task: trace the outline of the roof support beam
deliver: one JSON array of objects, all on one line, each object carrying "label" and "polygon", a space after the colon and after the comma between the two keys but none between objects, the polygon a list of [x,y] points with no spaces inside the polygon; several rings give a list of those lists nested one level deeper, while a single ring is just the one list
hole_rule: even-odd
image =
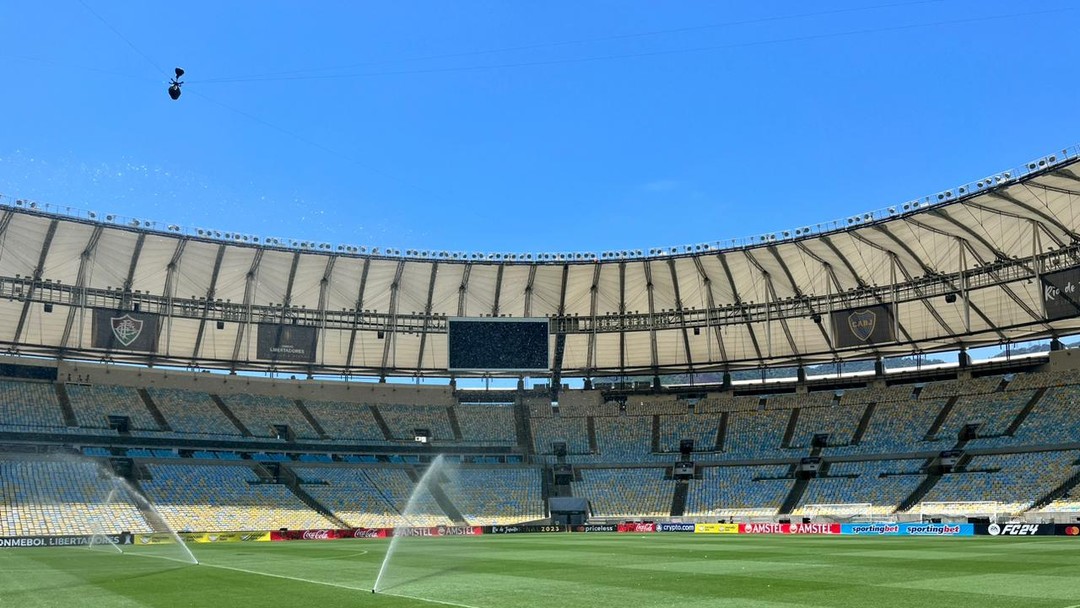
[{"label": "roof support beam", "polygon": [[[421,330],[419,349],[417,360],[416,369],[423,370],[423,362],[426,345],[426,340],[431,319],[434,292],[439,265],[437,261],[433,261],[431,269],[426,304],[424,309],[423,324]],[[496,300],[495,308],[497,309],[498,305],[498,296]],[[500,277],[501,275],[501,266],[500,268]]]},{"label": "roof support beam", "polygon": [[205,332],[205,326],[210,314],[211,309],[214,307],[214,301],[216,290],[216,284],[219,278],[223,259],[227,248],[226,244],[223,243],[218,246],[214,265],[212,271],[209,285],[206,294],[194,345],[192,350],[191,357],[192,366],[195,366],[199,358],[202,342]]},{"label": "roof support beam", "polygon": [[467,304],[467,295],[469,279],[473,264],[469,263],[465,265],[458,291],[458,296],[457,317],[464,317],[467,312],[466,302]]},{"label": "roof support beam", "polygon": [[353,312],[353,322],[351,327],[347,353],[345,363],[345,372],[348,374],[353,362],[358,331],[359,326],[362,319],[366,285],[367,280],[371,264],[371,257],[365,257],[363,263],[356,301]]},{"label": "roof support beam", "polygon": [[171,355],[171,346],[172,324],[175,313],[174,308],[175,291],[177,287],[176,280],[184,251],[189,240],[187,237],[181,237],[177,242],[170,260],[166,267],[166,274],[163,293],[166,303],[165,307],[166,337],[165,352],[166,356]]},{"label": "roof support beam", "polygon": [[393,281],[390,287],[390,299],[386,325],[384,329],[384,340],[382,360],[380,374],[385,375],[388,369],[390,353],[392,346],[396,339],[396,333],[394,330],[396,323],[398,298],[401,280],[405,265],[405,260],[399,260]]},{"label": "roof support beam", "polygon": [[[855,279],[858,287],[865,287],[869,285],[859,274],[847,258],[840,252],[838,247],[833,242],[829,236],[824,235],[820,237],[820,241],[827,246],[830,250]],[[837,282],[836,286],[839,292],[845,289]],[[860,240],[856,232],[851,232],[852,237]],[[801,248],[806,251],[805,247]]]},{"label": "roof support beam", "polygon": [[232,359],[234,363],[240,359],[240,351],[245,335],[253,323],[252,312],[257,282],[258,272],[265,249],[259,247],[256,251],[245,277],[245,287],[242,305],[242,312],[243,316],[238,325],[233,351]]},{"label": "roof support beam", "polygon": [[[767,293],[766,304],[767,313],[772,307],[769,302],[770,295],[773,303],[778,303],[779,299],[771,275],[754,257],[749,250],[743,249],[744,253],[749,261],[758,271],[765,281]],[[779,320],[781,327],[792,353],[796,358],[800,358],[800,352],[794,340],[785,317],[780,316]],[[772,358],[771,329],[767,337],[768,343],[768,354]]]},{"label": "roof support beam", "polygon": [[649,317],[650,351],[651,355],[650,362],[650,367],[653,372],[657,374],[658,368],[658,352],[656,330],[654,299],[654,287],[652,279],[650,260],[643,260],[642,262],[647,283],[646,287],[649,312]]},{"label": "roof support beam", "polygon": [[585,364],[587,376],[591,369],[595,368],[597,324],[598,296],[598,286],[602,265],[598,262],[593,265],[593,276],[590,288],[590,324],[591,330],[588,337],[586,361]]},{"label": "roof support beam", "polygon": [[[626,310],[626,262],[622,259],[619,263],[619,311],[620,319],[625,320]],[[628,330],[624,322],[619,333],[619,365],[620,375],[624,375],[626,367],[626,333]]]},{"label": "roof support beam", "polygon": [[[804,294],[795,280],[788,266],[780,254],[778,249],[774,244],[767,247],[775,259],[784,273],[787,280],[793,292],[797,298],[805,304],[808,311],[808,315],[812,318],[818,313],[813,309],[809,299]],[[822,323],[814,323],[821,333],[824,340],[831,347],[831,343],[828,335]],[[793,350],[796,356],[800,354],[798,350]],[[821,260],[816,256],[812,256],[816,259]],[[788,328],[785,324],[785,332]],[[827,270],[831,272],[831,268]]]},{"label": "roof support beam", "polygon": [[123,286],[125,298],[130,298],[132,288],[134,280],[134,276],[141,253],[146,237],[146,233],[140,233],[136,241],[129,265],[129,268]]},{"label": "roof support beam", "polygon": [[61,358],[63,352],[67,349],[75,319],[86,306],[85,291],[88,267],[104,229],[103,224],[96,224],[83,251],[81,252],[74,290],[74,300],[69,308],[60,344]]},{"label": "roof support beam", "polygon": [[502,284],[505,264],[497,264],[497,274],[492,309],[491,313],[492,317],[500,317],[500,301]]},{"label": "roof support beam", "polygon": [[[716,310],[715,298],[713,293],[711,280],[705,270],[701,260],[701,256],[693,256],[693,260],[698,271],[702,279],[705,290],[707,310],[706,313],[706,330],[714,334],[720,353],[721,361],[726,362],[728,358],[722,335],[721,325],[718,322],[715,327],[711,327],[709,316],[711,312]],[[710,350],[710,363],[712,362],[711,349]]]},{"label": "roof support beam", "polygon": [[292,294],[301,253],[298,251],[294,252],[289,274],[287,279],[285,292],[282,304],[280,322],[284,325],[290,318],[290,314],[292,307]]},{"label": "roof support beam", "polygon": [[533,288],[537,266],[534,264],[529,267],[529,272],[526,285],[524,289],[524,307],[523,316],[527,318],[532,316],[532,306]]},{"label": "roof support beam", "polygon": [[23,338],[22,334],[25,328],[30,308],[36,292],[36,285],[40,282],[51,244],[59,225],[59,219],[53,219],[50,223],[45,235],[39,255],[38,261],[33,274],[33,280],[29,285],[24,296],[25,300],[19,318],[13,338],[14,343],[20,344]]},{"label": "roof support beam", "polygon": [[675,259],[669,256],[668,264],[672,280],[673,290],[675,298],[677,313],[679,317],[685,352],[685,361],[691,371],[693,370],[693,357],[687,330],[685,317],[684,306],[681,297],[679,285],[678,276],[675,265]]},{"label": "roof support beam", "polygon": [[[1055,218],[1042,211],[1003,192],[990,192],[989,196],[1008,202],[1024,210],[1040,219],[1045,224],[1052,226],[1068,237],[1070,241],[1075,241],[1080,240],[1080,237]],[[1035,193],[1032,190],[1024,186],[1034,197]],[[1055,235],[1055,241],[1059,240]]]},{"label": "roof support beam", "polygon": [[318,342],[321,351],[319,359],[320,363],[324,363],[325,359],[327,314],[327,309],[329,297],[329,289],[333,276],[333,272],[338,256],[336,255],[329,255],[327,260],[323,275],[320,281],[320,287],[317,312],[318,318],[318,332],[319,330]]},{"label": "roof support beam", "polygon": [[739,315],[743,317],[746,329],[750,338],[756,355],[759,361],[763,363],[764,359],[758,340],[754,331],[750,316],[743,304],[742,299],[738,292],[735,282],[728,263],[725,254],[718,252],[717,257],[724,271],[734,299],[734,303]]}]

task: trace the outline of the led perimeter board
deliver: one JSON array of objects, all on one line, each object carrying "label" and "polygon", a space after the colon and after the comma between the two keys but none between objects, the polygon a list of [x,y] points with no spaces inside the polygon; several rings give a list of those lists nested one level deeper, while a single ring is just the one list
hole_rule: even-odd
[{"label": "led perimeter board", "polygon": [[448,319],[448,368],[452,372],[547,372],[549,368],[549,324],[546,318],[473,318],[455,317]]}]

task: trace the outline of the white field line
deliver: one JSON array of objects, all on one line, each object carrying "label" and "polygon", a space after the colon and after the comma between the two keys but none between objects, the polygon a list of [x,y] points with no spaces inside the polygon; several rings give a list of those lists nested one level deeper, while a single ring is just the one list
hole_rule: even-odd
[{"label": "white field line", "polygon": [[[320,581],[298,577],[262,572],[234,567],[204,563],[200,563],[201,566],[236,571],[255,575],[328,586],[351,590],[368,592],[371,589],[359,587],[324,581]],[[478,608],[478,607],[466,604],[431,599],[395,593],[383,592],[378,592],[383,595],[388,595],[430,603],[442,605],[454,606],[460,608]]]}]

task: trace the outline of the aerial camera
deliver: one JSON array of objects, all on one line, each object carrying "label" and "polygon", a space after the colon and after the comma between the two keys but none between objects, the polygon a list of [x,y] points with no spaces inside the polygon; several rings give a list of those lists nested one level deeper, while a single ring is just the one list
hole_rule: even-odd
[{"label": "aerial camera", "polygon": [[179,80],[184,74],[184,70],[178,66],[175,70],[175,77],[170,80],[170,85],[167,91],[172,100],[178,100],[181,95],[181,87],[184,83]]}]

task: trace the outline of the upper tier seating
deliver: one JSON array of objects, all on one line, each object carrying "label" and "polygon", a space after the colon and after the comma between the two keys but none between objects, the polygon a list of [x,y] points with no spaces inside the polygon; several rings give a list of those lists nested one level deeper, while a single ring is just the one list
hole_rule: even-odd
[{"label": "upper tier seating", "polygon": [[305,406],[330,437],[338,440],[359,443],[386,443],[387,441],[377,424],[369,407],[365,404],[311,400],[303,402]]},{"label": "upper tier seating", "polygon": [[150,388],[147,391],[154,403],[168,422],[173,431],[179,433],[202,434],[218,436],[240,436],[240,432],[215,404],[207,392],[174,389]]},{"label": "upper tier seating", "polygon": [[3,427],[16,427],[20,430],[32,430],[39,427],[43,430],[54,432],[63,432],[65,424],[54,384],[49,383],[14,381],[0,381],[0,430],[18,430]]},{"label": "upper tier seating", "polygon": [[488,405],[462,405],[454,407],[454,411],[461,430],[463,440],[469,443],[498,446],[512,446],[517,444],[514,415],[513,408],[508,406]]},{"label": "upper tier seating", "polygon": [[412,441],[418,428],[427,429],[434,441],[452,442],[455,438],[449,420],[446,406],[431,406],[394,404],[377,406],[394,439]]},{"label": "upper tier seating", "polygon": [[135,388],[121,386],[101,385],[91,386],[72,384],[66,387],[67,393],[80,426],[92,428],[109,428],[108,415],[128,416],[131,429],[157,431],[161,430]]},{"label": "upper tier seating", "polygon": [[231,411],[255,437],[277,437],[273,425],[288,425],[297,439],[316,439],[320,436],[310,425],[292,401],[284,397],[244,394],[221,395],[221,398]]}]

